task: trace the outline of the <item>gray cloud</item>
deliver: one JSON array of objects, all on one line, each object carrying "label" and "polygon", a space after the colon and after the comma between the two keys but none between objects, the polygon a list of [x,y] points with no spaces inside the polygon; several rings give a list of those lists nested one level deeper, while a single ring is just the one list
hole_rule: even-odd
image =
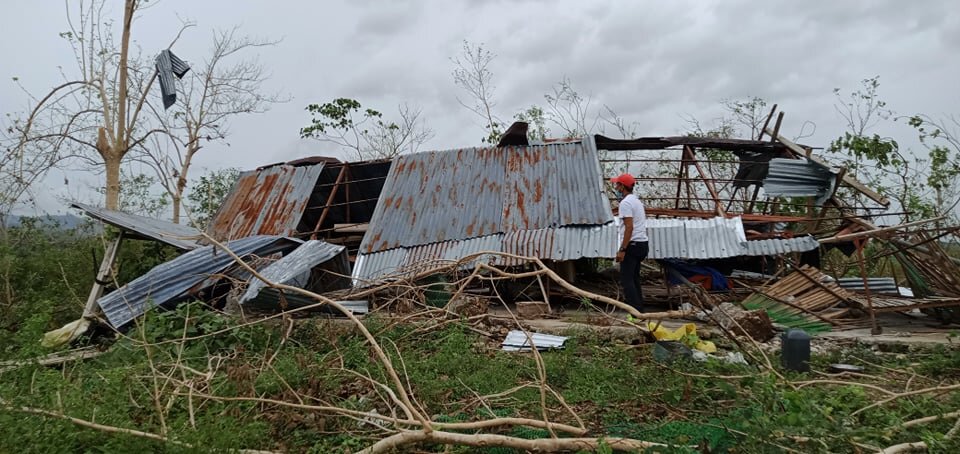
[{"label": "gray cloud", "polygon": [[[212,30],[237,25],[251,35],[284,39],[277,47],[261,50],[260,57],[273,75],[269,89],[291,94],[292,100],[261,115],[236,118],[228,145],[212,144],[198,156],[198,167],[238,166],[246,168],[309,154],[339,154],[328,144],[298,139],[297,130],[310,119],[302,107],[345,95],[391,115],[400,101],[420,106],[437,135],[428,147],[442,149],[477,145],[483,134],[482,121],[456,102],[465,95],[452,83],[450,58],[458,54],[464,39],[483,44],[497,56],[490,67],[495,72],[498,115],[508,122],[518,110],[543,102],[543,95],[564,76],[597,107],[608,105],[648,135],[670,135],[684,130],[683,115],[692,115],[706,122],[721,115],[720,99],[758,96],[779,104],[787,114],[784,132],[795,135],[806,119],[817,123],[817,134],[804,141],[823,146],[842,129],[834,110],[832,88],[854,89],[862,78],[881,75],[881,94],[898,113],[959,113],[960,95],[955,88],[960,64],[954,57],[960,50],[960,13],[949,0],[922,2],[882,1],[728,2],[676,1],[552,1],[346,2],[201,2],[166,0],[143,12],[134,29],[135,38],[146,56],[165,46],[179,25],[178,14],[198,22],[176,46],[177,54],[198,62],[206,54]],[[0,54],[6,63],[0,70],[0,106],[12,111],[26,105],[26,98],[8,79],[16,74],[36,93],[58,82],[57,65],[70,69],[70,51],[56,35],[66,27],[62,11],[37,2],[21,2],[6,8],[0,24],[15,40],[0,41]],[[896,135],[906,146],[916,146],[913,132],[901,123],[882,124],[886,135]],[[49,193],[76,196],[81,191],[73,183],[64,191],[61,175],[48,180]],[[46,200],[40,204],[55,208],[61,202]]]}]

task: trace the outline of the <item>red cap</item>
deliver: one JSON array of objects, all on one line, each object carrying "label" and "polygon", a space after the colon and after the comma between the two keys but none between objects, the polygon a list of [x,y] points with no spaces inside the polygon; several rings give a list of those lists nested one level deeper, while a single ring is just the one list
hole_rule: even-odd
[{"label": "red cap", "polygon": [[624,173],[616,177],[610,179],[610,183],[620,183],[629,188],[632,188],[635,184],[635,179],[632,175]]}]

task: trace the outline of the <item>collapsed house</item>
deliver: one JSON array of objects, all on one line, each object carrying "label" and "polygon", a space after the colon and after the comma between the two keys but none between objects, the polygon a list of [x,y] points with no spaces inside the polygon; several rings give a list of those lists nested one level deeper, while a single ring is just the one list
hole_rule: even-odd
[{"label": "collapsed house", "polygon": [[[618,169],[637,174],[638,193],[647,206],[650,255],[665,269],[665,280],[694,278],[706,268],[723,280],[741,279],[756,306],[838,326],[864,312],[874,321],[875,313],[960,306],[960,268],[926,232],[905,232],[907,225],[881,228],[840,198],[841,189],[855,192],[884,207],[889,200],[813,155],[809,148],[792,143],[764,125],[770,140],[743,140],[694,137],[658,137],[621,140],[597,136],[529,144],[525,137],[494,146],[408,154],[389,160],[346,163],[322,156],[266,166],[242,174],[207,229],[206,237],[194,229],[74,203],[89,215],[122,230],[111,250],[126,236],[160,241],[188,252],[105,296],[100,295],[115,253],[108,251],[83,316],[99,311],[117,329],[157,306],[169,306],[190,298],[231,298],[234,302],[282,309],[309,301],[264,285],[205,238],[220,241],[269,279],[318,292],[354,287],[361,288],[416,274],[445,263],[471,269],[478,262],[504,267],[522,264],[527,256],[542,259],[571,283],[576,277],[573,262],[585,259],[610,259],[616,255],[619,226],[605,182]],[[856,252],[861,276],[866,276],[863,252],[868,239],[882,239],[906,270],[915,298],[871,288],[892,286],[889,281],[841,281],[839,287],[818,270],[823,249],[834,247]],[[791,280],[797,284],[764,293],[764,285],[748,283],[752,275],[770,284],[784,273],[804,269],[803,277]],[[716,175],[714,169],[726,169],[731,175]],[[367,306],[358,304],[350,307],[362,313]],[[725,289],[711,284],[707,290]]]}]

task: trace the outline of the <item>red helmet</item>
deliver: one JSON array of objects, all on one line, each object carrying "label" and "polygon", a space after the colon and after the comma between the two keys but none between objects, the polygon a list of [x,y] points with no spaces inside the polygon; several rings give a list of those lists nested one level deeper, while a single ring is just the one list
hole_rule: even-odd
[{"label": "red helmet", "polygon": [[610,179],[610,183],[620,183],[629,188],[632,188],[635,184],[635,178],[629,174],[625,173]]}]

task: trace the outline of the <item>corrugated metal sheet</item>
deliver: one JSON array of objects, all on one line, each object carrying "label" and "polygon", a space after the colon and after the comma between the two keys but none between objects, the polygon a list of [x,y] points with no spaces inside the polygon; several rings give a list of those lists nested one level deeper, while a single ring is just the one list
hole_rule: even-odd
[{"label": "corrugated metal sheet", "polygon": [[530,333],[529,337],[524,331],[516,330],[511,330],[502,343],[502,350],[507,351],[531,351],[533,347],[530,342],[532,338],[534,347],[539,351],[558,348],[563,348],[564,344],[568,337],[551,335],[536,333]]},{"label": "corrugated metal sheet", "polygon": [[[899,289],[893,277],[881,277],[879,278],[867,278],[867,285],[872,293],[900,295]],[[857,291],[861,292],[865,291],[863,279],[859,277],[843,278],[837,280],[838,285],[844,289]]]},{"label": "corrugated metal sheet", "polygon": [[[153,307],[177,301],[186,296],[188,292],[200,290],[199,284],[210,281],[209,277],[213,274],[220,273],[234,262],[232,257],[211,245],[195,249],[152,269],[147,273],[113,292],[101,297],[97,302],[111,325],[118,328],[137,318]],[[276,236],[254,236],[229,242],[226,246],[241,257],[253,254],[261,256],[292,249],[302,243],[298,240]]]},{"label": "corrugated metal sheet", "polygon": [[736,217],[727,219],[718,217],[709,219],[647,219],[647,232],[650,243],[649,259],[674,258],[703,259],[748,256],[776,255],[791,252],[803,252],[820,247],[815,238],[809,235],[786,239],[772,239],[747,241],[740,217]]},{"label": "corrugated metal sheet", "polygon": [[274,235],[289,236],[295,232],[319,177],[324,165],[320,164],[296,167],[287,165],[278,165],[255,171],[243,172],[239,179],[211,222],[208,232],[211,236],[221,241],[230,240],[256,235]]},{"label": "corrugated metal sheet", "polygon": [[156,240],[183,250],[191,250],[201,246],[197,241],[201,236],[201,232],[195,228],[185,225],[176,224],[162,220],[148,217],[130,214],[119,211],[96,207],[76,202],[70,205],[81,210],[91,217],[124,230],[146,238]]},{"label": "corrugated metal sheet", "polygon": [[[530,256],[554,260],[571,260],[583,257],[614,257],[618,246],[617,240],[618,234],[617,227],[613,222],[600,226],[573,226],[554,229],[524,230],[457,241],[449,241],[406,248],[397,248],[376,253],[359,255],[353,269],[354,285],[362,287],[388,276],[399,277],[440,265],[453,263],[465,257],[484,251],[502,252],[524,256]],[[478,262],[504,266],[514,265],[519,262],[500,256],[485,255],[461,264],[461,268],[472,268]]]},{"label": "corrugated metal sheet", "polygon": [[380,200],[360,249],[366,254],[402,247],[411,247],[454,240],[463,240],[519,230],[540,230],[572,225],[602,225],[612,220],[612,214],[603,192],[602,173],[592,140],[578,142],[521,147],[481,148],[419,153],[399,157],[389,172]]},{"label": "corrugated metal sheet", "polygon": [[718,217],[709,219],[647,219],[647,232],[650,243],[650,251],[648,258],[654,259],[669,258],[694,258],[699,259],[731,257],[742,255],[746,247],[746,240],[742,222],[739,217],[729,218]]},{"label": "corrugated metal sheet", "polygon": [[811,235],[802,236],[786,239],[776,239],[754,240],[748,241],[746,244],[747,249],[742,255],[753,256],[776,255],[794,252],[804,252],[819,248],[819,242]]},{"label": "corrugated metal sheet", "polygon": [[[346,260],[344,246],[330,244],[319,240],[312,240],[306,242],[290,253],[261,270],[260,274],[265,278],[276,283],[287,283],[306,273],[308,274],[312,268],[340,256],[340,263],[337,272],[346,275],[350,274],[350,270]],[[264,281],[254,277],[250,282],[245,293],[239,300],[241,304],[257,296],[266,285]]]},{"label": "corrugated metal sheet", "polygon": [[770,160],[768,175],[763,181],[764,192],[768,196],[787,196],[791,197],[806,196],[812,196],[817,197],[816,205],[821,205],[831,195],[836,184],[837,175],[827,167],[813,161],[802,159],[775,158]]}]

